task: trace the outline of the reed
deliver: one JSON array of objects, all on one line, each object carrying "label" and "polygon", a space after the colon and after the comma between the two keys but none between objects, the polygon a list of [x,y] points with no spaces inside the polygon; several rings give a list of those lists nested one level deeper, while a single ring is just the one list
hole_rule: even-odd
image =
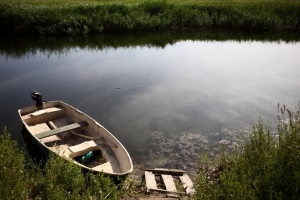
[{"label": "reed", "polygon": [[14,3],[9,3],[5,1],[0,3],[0,23],[2,27],[0,33],[5,34],[51,35],[76,35],[97,34],[105,32],[128,32],[185,29],[204,29],[211,28],[273,30],[274,29],[297,29],[300,25],[300,1],[239,1],[235,2],[227,1],[218,2],[214,1],[145,1],[141,2],[132,0],[121,2],[93,1],[81,2],[73,0],[64,2],[48,1],[44,3],[15,1]]}]

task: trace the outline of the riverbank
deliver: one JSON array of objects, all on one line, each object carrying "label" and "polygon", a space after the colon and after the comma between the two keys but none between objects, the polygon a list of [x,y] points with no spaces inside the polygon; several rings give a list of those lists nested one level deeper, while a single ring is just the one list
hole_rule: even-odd
[{"label": "riverbank", "polygon": [[11,3],[5,1],[0,3],[0,19],[1,29],[0,34],[51,35],[79,35],[98,34],[106,32],[127,32],[150,31],[165,30],[188,29],[219,29],[217,28],[246,30],[299,29],[300,23],[300,1],[233,1],[235,2],[227,1],[220,2],[212,1],[189,2],[175,1],[145,1],[141,2],[137,1],[113,2],[97,2],[91,1],[85,2],[69,1],[65,2],[49,1],[41,3],[33,1],[15,1]]},{"label": "riverbank", "polygon": [[[201,160],[203,164],[199,166],[197,175],[193,178],[195,187],[197,192],[195,196],[180,196],[180,199],[248,199],[274,199],[299,199],[299,187],[300,183],[299,175],[300,161],[299,163],[300,143],[300,113],[299,109],[294,113],[287,109],[285,105],[281,106],[278,103],[278,129],[274,132],[270,131],[270,127],[260,119],[253,129],[247,141],[237,141],[235,145],[235,151],[231,154],[225,151],[219,155],[219,159],[210,159],[204,155]],[[12,199],[16,196],[23,199],[99,199],[98,195],[100,190],[104,199],[121,199],[125,200],[136,199],[163,199],[167,194],[155,193],[147,193],[144,177],[140,176],[129,175],[123,182],[117,185],[108,177],[101,174],[82,174],[79,167],[59,157],[51,156],[43,168],[30,161],[25,159],[26,155],[24,149],[18,149],[16,141],[11,140],[6,128],[0,133],[0,154],[3,159],[0,160],[0,174],[2,178],[0,182],[0,195],[1,199]],[[161,134],[157,134],[157,139],[161,138]]]}]

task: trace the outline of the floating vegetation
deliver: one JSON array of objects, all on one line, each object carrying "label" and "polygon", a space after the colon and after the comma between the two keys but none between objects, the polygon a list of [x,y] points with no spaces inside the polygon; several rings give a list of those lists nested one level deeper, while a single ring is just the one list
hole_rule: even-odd
[{"label": "floating vegetation", "polygon": [[243,145],[245,140],[247,139],[252,130],[252,127],[247,127],[243,129],[222,128],[221,132],[211,133],[206,134],[193,130],[185,131],[178,135],[174,135],[166,136],[161,132],[157,131],[152,133],[152,140],[149,145],[148,149],[139,150],[139,154],[138,156],[142,163],[145,163],[149,168],[156,167],[172,168],[177,169],[181,169],[186,170],[192,173],[196,172],[197,169],[199,169],[199,162],[201,153],[209,152],[209,156],[213,158],[219,154],[222,149],[224,149],[228,152],[232,152],[236,146]]}]

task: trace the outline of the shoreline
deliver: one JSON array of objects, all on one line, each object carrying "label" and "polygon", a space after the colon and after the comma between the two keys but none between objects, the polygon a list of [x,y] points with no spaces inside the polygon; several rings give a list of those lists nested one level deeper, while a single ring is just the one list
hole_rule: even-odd
[{"label": "shoreline", "polygon": [[83,3],[68,1],[64,3],[59,3],[50,1],[42,3],[21,2],[17,1],[12,3],[4,2],[0,3],[0,24],[2,24],[1,35],[19,35],[66,36],[85,35],[109,33],[117,33],[149,31],[199,30],[214,29],[243,30],[299,30],[300,26],[300,18],[297,16],[300,11],[300,1],[266,1],[258,2],[254,1],[248,2],[243,1],[233,2],[192,2],[188,3],[182,2],[163,1],[127,2],[122,3],[116,2],[109,3],[105,2],[97,3],[91,1]]}]

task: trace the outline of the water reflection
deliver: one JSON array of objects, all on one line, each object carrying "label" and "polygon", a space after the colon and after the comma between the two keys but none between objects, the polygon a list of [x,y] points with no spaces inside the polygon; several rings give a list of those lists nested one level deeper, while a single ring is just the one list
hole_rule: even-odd
[{"label": "water reflection", "polygon": [[291,31],[264,31],[266,32],[258,31],[251,31],[223,30],[218,29],[214,30],[191,30],[187,31],[181,30],[162,32],[148,32],[126,33],[105,34],[92,36],[78,37],[42,37],[38,38],[34,37],[0,37],[0,53],[7,58],[17,58],[26,57],[37,54],[38,52],[42,52],[48,56],[54,55],[59,56],[59,55],[63,56],[67,55],[69,51],[77,48],[89,50],[89,51],[96,50],[103,50],[105,51],[114,50],[118,48],[125,48],[127,49],[139,47],[164,48],[169,45],[173,45],[181,41],[232,41],[239,42],[250,41],[271,42],[278,43],[282,42],[291,43],[296,42],[300,40],[299,34],[299,30]]},{"label": "water reflection", "polygon": [[[17,114],[17,109],[33,104],[30,98],[30,93],[34,90],[41,92],[45,100],[62,100],[83,111],[102,124],[116,136],[124,145],[132,156],[136,164],[142,153],[146,155],[151,154],[146,149],[150,149],[153,142],[153,133],[159,132],[168,140],[173,137],[180,138],[183,133],[198,133],[211,142],[216,137],[208,137],[212,134],[221,133],[224,127],[238,127],[238,130],[253,125],[259,116],[269,120],[274,124],[277,114],[277,102],[284,103],[289,107],[296,106],[300,98],[299,65],[300,61],[299,54],[300,46],[297,34],[291,33],[290,37],[285,38],[274,34],[269,37],[262,35],[255,37],[251,40],[247,40],[247,35],[236,41],[232,40],[228,41],[233,35],[224,35],[218,32],[214,32],[210,35],[206,33],[192,33],[200,38],[215,35],[215,40],[198,40],[188,34],[170,33],[152,36],[148,35],[128,36],[100,36],[95,38],[44,40],[17,39],[10,43],[6,41],[6,47],[0,46],[0,94],[1,98],[0,110],[6,114],[0,116],[0,127],[7,125],[11,134],[20,144],[24,144],[19,129],[21,122]],[[257,39],[264,37],[263,41],[252,41]]]}]

